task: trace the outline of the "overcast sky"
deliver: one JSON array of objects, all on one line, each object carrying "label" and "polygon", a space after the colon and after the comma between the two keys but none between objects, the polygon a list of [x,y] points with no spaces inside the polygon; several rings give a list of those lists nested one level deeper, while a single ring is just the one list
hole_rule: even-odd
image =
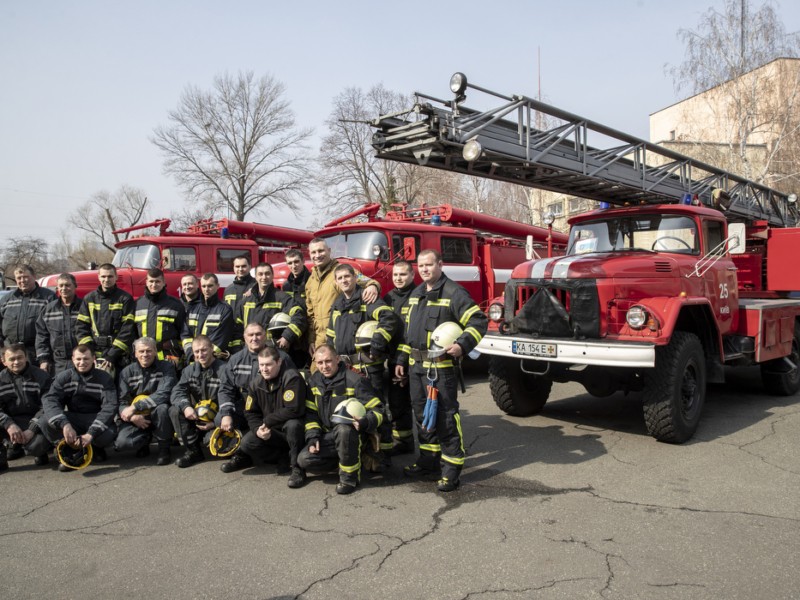
[{"label": "overcast sky", "polygon": [[[335,96],[348,86],[367,88],[378,83],[401,93],[419,91],[447,98],[450,74],[462,70],[473,83],[502,93],[538,95],[537,53],[541,52],[541,91],[545,102],[642,138],[648,138],[648,115],[678,100],[663,66],[682,62],[683,48],[675,35],[680,28],[693,28],[708,7],[722,8],[723,0],[487,1],[431,2],[325,1],[289,2],[223,1],[0,0],[0,246],[8,237],[33,236],[57,242],[68,214],[99,190],[115,191],[123,183],[144,189],[153,204],[152,217],[164,217],[181,208],[183,197],[173,180],[162,174],[162,157],[149,139],[155,126],[165,123],[186,84],[210,88],[214,76],[225,71],[253,70],[258,76],[268,72],[284,83],[298,123],[322,135]],[[788,32],[800,30],[800,2],[783,2],[777,7]],[[281,213],[255,219],[297,226],[297,218]],[[315,199],[310,197],[300,222],[310,223]]]}]

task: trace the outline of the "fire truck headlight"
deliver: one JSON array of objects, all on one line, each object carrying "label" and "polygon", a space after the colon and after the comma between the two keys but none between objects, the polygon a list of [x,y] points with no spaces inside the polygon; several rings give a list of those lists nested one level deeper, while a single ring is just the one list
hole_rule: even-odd
[{"label": "fire truck headlight", "polygon": [[634,329],[641,329],[646,325],[648,318],[648,312],[641,306],[636,305],[631,307],[627,312],[626,316],[626,320],[629,326]]},{"label": "fire truck headlight", "polygon": [[502,304],[497,303],[493,303],[488,310],[488,318],[493,321],[497,322],[503,319],[503,315],[504,309]]},{"label": "fire truck headlight", "polygon": [[457,95],[461,95],[465,92],[467,85],[467,79],[465,75],[460,72],[456,72],[451,76],[450,83],[450,88],[453,93]]},{"label": "fire truck headlight", "polygon": [[464,146],[462,153],[463,157],[466,161],[471,162],[477,159],[481,156],[482,152],[482,146],[477,140],[473,138],[467,142]]}]

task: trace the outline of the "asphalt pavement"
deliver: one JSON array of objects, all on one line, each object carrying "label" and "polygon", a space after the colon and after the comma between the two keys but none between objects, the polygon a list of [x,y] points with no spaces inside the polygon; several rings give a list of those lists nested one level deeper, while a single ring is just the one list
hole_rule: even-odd
[{"label": "asphalt pavement", "polygon": [[0,480],[0,598],[52,598],[399,599],[432,598],[449,599],[606,598],[611,599],[800,598],[800,445],[800,399],[764,396],[757,370],[730,371],[728,384],[712,386],[698,433],[690,442],[679,446],[658,443],[646,434],[636,395],[594,399],[576,384],[557,384],[541,416],[523,419],[504,416],[493,404],[485,378],[472,374],[461,402],[468,459],[460,491],[445,495],[433,491],[433,483],[404,480],[400,467],[413,461],[413,456],[398,457],[389,473],[366,477],[355,495],[336,496],[336,475],[312,478],[305,487],[292,491],[270,465],[260,465],[232,474],[223,474],[216,459],[185,469],[155,466],[155,453],[145,460],[110,452],[110,461],[70,474],[33,466],[31,457],[16,460]]}]

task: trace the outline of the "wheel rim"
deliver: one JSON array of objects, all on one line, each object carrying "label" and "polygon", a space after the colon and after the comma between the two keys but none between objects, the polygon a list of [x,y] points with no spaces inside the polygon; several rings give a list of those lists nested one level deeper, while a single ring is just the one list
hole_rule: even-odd
[{"label": "wheel rim", "polygon": [[697,408],[699,393],[698,374],[696,366],[693,362],[686,366],[681,384],[680,393],[680,408],[682,416],[689,421]]}]

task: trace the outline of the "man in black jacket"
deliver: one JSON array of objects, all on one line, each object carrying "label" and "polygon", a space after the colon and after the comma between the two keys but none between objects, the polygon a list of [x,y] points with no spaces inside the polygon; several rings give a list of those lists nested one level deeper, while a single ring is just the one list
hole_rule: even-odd
[{"label": "man in black jacket", "polygon": [[[50,387],[52,380],[46,372],[28,363],[24,345],[17,343],[3,348],[3,361],[6,367],[0,374],[0,472],[8,469],[8,460],[12,460],[26,454],[34,456],[36,465],[46,465],[48,461],[47,453],[51,446],[42,435],[42,398]],[[3,439],[12,443],[11,452],[8,456]]]},{"label": "man in black jacket", "polygon": [[136,301],[135,316],[138,337],[148,337],[154,339],[157,345],[157,359],[162,360],[168,359],[177,369],[184,354],[180,339],[185,319],[185,309],[181,300],[167,294],[164,273],[159,269],[155,268],[148,271],[146,278],[146,287],[144,295]]},{"label": "man in black jacket", "polygon": [[232,308],[226,303],[221,301],[218,296],[219,284],[217,276],[213,273],[206,273],[201,278],[200,284],[202,295],[201,301],[191,307],[187,313],[181,337],[184,350],[187,361],[193,360],[192,340],[199,335],[203,335],[209,338],[212,342],[215,355],[223,360],[227,360],[230,355],[229,348],[234,332],[234,320]]},{"label": "man in black jacket", "polygon": [[[223,301],[230,306],[235,316],[236,308],[255,283],[255,278],[250,274],[251,266],[250,258],[248,254],[244,254],[233,259],[233,269],[235,277],[233,282],[224,289],[223,296]],[[231,354],[236,352],[242,348],[242,341],[240,335],[234,333],[233,337],[229,345]]]},{"label": "man in black jacket", "polygon": [[128,364],[131,350],[131,346],[136,334],[134,319],[135,304],[131,295],[115,286],[118,278],[116,268],[113,264],[105,263],[98,268],[99,288],[87,294],[77,317],[75,331],[78,344],[87,346],[95,352],[98,367],[114,374]]},{"label": "man in black jacket", "polygon": [[0,346],[21,343],[25,346],[29,364],[38,364],[36,360],[36,322],[48,303],[55,298],[55,294],[49,289],[40,287],[36,281],[33,269],[27,265],[20,265],[15,268],[14,273],[17,289],[0,300]]},{"label": "man in black jacket", "polygon": [[[113,444],[116,433],[114,421],[118,406],[117,390],[111,375],[95,366],[95,357],[92,349],[80,343],[73,351],[73,364],[74,368],[63,372],[56,377],[50,389],[43,399],[45,422],[43,433],[51,444],[56,445],[62,438],[70,445],[81,444],[84,448],[91,444],[94,450],[94,462],[103,462],[107,458],[105,448]],[[61,465],[60,470],[68,470]]]},{"label": "man in black jacket", "polygon": [[267,346],[258,353],[259,374],[251,379],[245,404],[245,415],[249,428],[242,441],[240,450],[254,459],[267,457],[269,453],[277,454],[278,474],[291,470],[287,483],[290,488],[300,488],[305,480],[305,472],[297,465],[297,457],[304,444],[304,417],[307,394],[307,386],[300,372],[287,366],[276,347]]},{"label": "man in black jacket", "polygon": [[[310,378],[309,384],[312,396],[307,405],[305,431],[306,445],[298,457],[298,465],[303,469],[317,472],[330,470],[338,466],[340,480],[336,489],[338,494],[349,494],[354,492],[360,480],[362,444],[366,435],[376,434],[384,418],[381,401],[368,381],[345,367],[333,347],[323,344],[316,349],[314,357],[317,370]],[[356,418],[341,414],[343,401],[356,401],[363,405],[362,416]]]},{"label": "man in black jacket", "polygon": [[62,273],[57,280],[58,297],[47,304],[36,324],[36,353],[41,369],[56,375],[71,367],[71,361],[72,351],[77,344],[75,333],[75,326],[78,315],[83,305],[83,300],[76,295],[77,283],[74,276],[69,273]]}]

